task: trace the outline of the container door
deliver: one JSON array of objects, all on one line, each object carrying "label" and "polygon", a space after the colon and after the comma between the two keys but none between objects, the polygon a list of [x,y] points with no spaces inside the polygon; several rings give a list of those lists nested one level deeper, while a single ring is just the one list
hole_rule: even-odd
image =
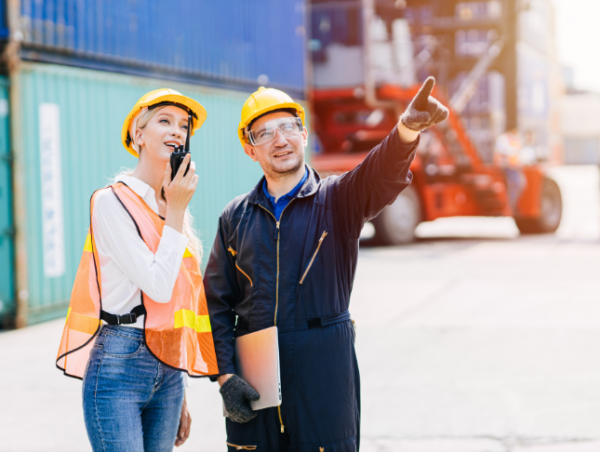
[{"label": "container door", "polygon": [[15,312],[14,293],[14,274],[13,245],[14,233],[12,209],[12,185],[9,132],[8,83],[6,77],[0,77],[0,327],[10,325],[14,319]]}]

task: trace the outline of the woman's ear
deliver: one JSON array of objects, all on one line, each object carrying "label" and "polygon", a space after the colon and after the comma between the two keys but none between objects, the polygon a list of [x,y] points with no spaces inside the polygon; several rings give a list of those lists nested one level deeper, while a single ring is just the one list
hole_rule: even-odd
[{"label": "woman's ear", "polygon": [[138,129],[136,129],[134,143],[139,146],[144,144],[143,139],[143,135],[142,130]]}]

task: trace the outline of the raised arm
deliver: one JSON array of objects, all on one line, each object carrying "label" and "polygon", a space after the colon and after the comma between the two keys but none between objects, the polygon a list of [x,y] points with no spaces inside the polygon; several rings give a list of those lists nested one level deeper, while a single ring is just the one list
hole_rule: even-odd
[{"label": "raised arm", "polygon": [[372,150],[360,165],[335,181],[335,204],[339,222],[349,236],[358,237],[365,222],[377,216],[385,206],[393,202],[397,197],[412,181],[412,175],[409,169],[414,158],[419,139],[419,132],[448,118],[448,109],[430,95],[435,83],[434,77],[429,77],[419,91],[399,120],[397,125],[386,139]]}]

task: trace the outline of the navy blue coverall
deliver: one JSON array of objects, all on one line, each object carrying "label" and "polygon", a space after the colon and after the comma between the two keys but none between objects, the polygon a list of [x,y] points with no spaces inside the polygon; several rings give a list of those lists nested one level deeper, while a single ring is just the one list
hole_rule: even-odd
[{"label": "navy blue coverall", "polygon": [[236,373],[234,362],[234,338],[275,325],[278,326],[282,389],[282,404],[280,408],[260,410],[257,417],[245,424],[226,420],[228,451],[243,446],[255,446],[258,451],[309,451],[354,452],[360,448],[360,381],[354,346],[354,330],[348,309],[357,263],[359,238],[363,225],[396,199],[400,192],[410,184],[412,177],[409,167],[414,157],[417,143],[403,144],[395,127],[388,137],[371,151],[361,165],[344,175],[322,179],[310,167],[308,178],[282,213],[279,221],[274,217],[272,205],[263,191],[264,177],[252,191],[231,201],[221,215],[217,234],[209,260],[204,281],[220,374]]}]

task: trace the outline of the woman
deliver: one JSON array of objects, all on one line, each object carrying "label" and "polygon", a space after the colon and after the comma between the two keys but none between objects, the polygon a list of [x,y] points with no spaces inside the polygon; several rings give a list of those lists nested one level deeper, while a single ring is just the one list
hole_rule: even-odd
[{"label": "woman", "polygon": [[189,435],[190,419],[185,400],[183,375],[198,376],[213,375],[218,373],[199,264],[201,246],[191,227],[192,219],[187,207],[199,181],[188,153],[172,181],[169,160],[175,146],[183,145],[188,135],[199,129],[206,117],[205,109],[197,102],[169,88],[149,92],[139,100],[126,118],[122,133],[123,145],[140,160],[132,174],[120,174],[111,186],[96,191],[90,200],[91,224],[75,283],[56,365],[68,375],[83,378],[83,401],[86,429],[94,451],[170,451],[184,442]]}]

